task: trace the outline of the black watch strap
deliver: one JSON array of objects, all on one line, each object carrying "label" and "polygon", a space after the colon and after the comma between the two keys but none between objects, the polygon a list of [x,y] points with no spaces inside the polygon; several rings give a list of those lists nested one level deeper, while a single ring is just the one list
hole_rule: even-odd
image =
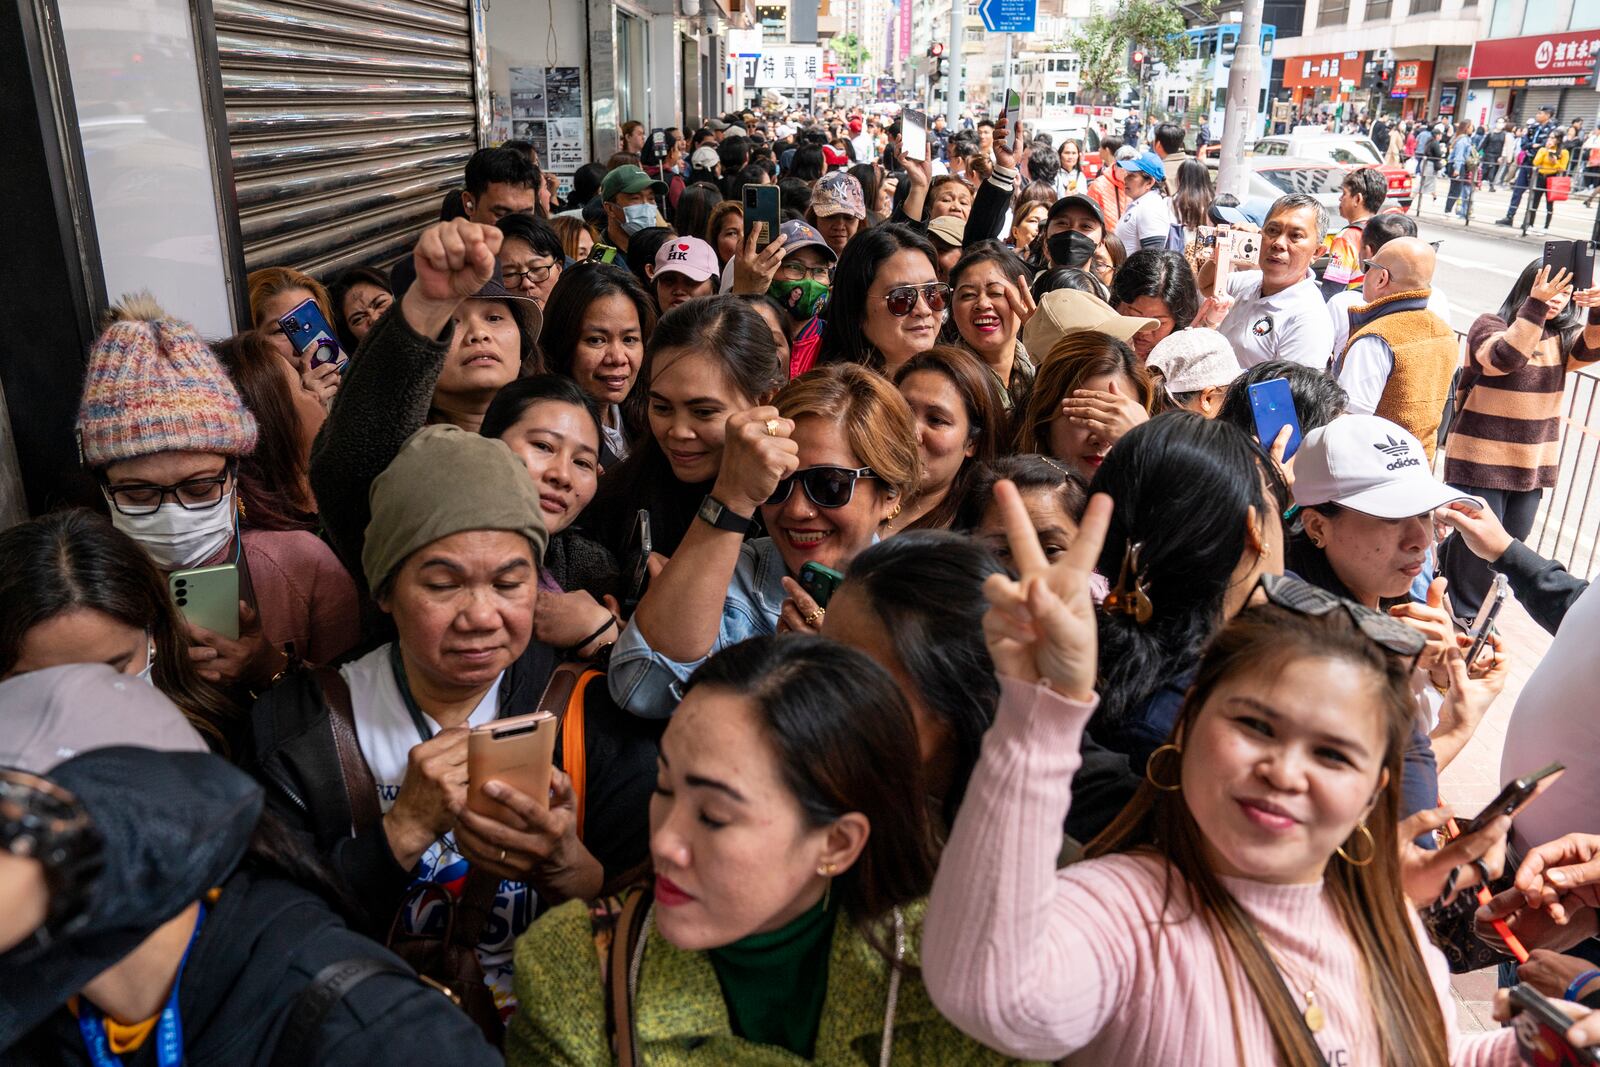
[{"label": "black watch strap", "polygon": [[743,534],[749,531],[753,525],[753,518],[740,516],[729,509],[714,497],[708,494],[703,500],[697,513],[697,517],[717,529]]}]

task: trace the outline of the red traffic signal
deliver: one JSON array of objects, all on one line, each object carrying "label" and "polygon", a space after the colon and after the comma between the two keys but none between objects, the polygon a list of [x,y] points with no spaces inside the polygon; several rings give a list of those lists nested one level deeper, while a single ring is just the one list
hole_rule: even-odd
[{"label": "red traffic signal", "polygon": [[944,55],[945,45],[941,42],[935,42],[930,45],[930,55],[936,58]]},{"label": "red traffic signal", "polygon": [[1145,54],[1141,51],[1137,50],[1132,53],[1132,62],[1136,65],[1142,65],[1145,60]]}]

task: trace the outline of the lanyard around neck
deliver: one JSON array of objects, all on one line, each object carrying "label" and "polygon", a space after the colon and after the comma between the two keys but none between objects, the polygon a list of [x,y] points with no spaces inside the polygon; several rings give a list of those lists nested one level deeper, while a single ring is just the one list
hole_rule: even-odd
[{"label": "lanyard around neck", "polygon": [[[184,969],[206,917],[206,906],[201,902],[193,931],[177,970],[170,996],[160,1015],[155,1035],[158,1067],[179,1067],[184,1061],[184,1043],[179,1007],[179,996]],[[86,998],[79,997],[78,1025],[88,1053],[95,1067],[122,1067],[122,1058],[111,1052],[102,1013]]]},{"label": "lanyard around neck", "polygon": [[434,732],[424,714],[419,707],[412,693],[406,676],[398,643],[396,641],[390,648],[390,662],[395,682],[413,723],[424,743],[432,739]]}]

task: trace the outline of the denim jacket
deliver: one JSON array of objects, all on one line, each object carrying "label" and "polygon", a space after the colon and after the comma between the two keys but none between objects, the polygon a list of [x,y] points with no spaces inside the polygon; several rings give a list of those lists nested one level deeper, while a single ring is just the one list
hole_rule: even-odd
[{"label": "denim jacket", "polygon": [[607,676],[610,693],[617,704],[635,715],[647,718],[669,718],[678,701],[673,692],[674,683],[686,682],[695,669],[715,652],[751,637],[775,634],[782,603],[786,596],[780,580],[787,574],[784,562],[771,538],[759,538],[744,543],[724,600],[718,635],[706,656],[689,662],[676,662],[652,649],[634,621],[625,627],[613,649]]}]

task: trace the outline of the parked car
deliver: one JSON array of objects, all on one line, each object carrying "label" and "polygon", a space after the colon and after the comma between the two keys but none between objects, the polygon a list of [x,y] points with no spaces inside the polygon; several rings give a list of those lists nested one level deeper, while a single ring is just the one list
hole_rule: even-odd
[{"label": "parked car", "polygon": [[1404,210],[1409,210],[1413,193],[1413,177],[1402,167],[1385,165],[1381,154],[1371,139],[1350,135],[1330,134],[1320,130],[1313,132],[1299,132],[1263,138],[1256,141],[1252,150],[1255,156],[1290,157],[1319,160],[1337,164],[1346,169],[1375,167],[1385,176],[1389,197]]}]

